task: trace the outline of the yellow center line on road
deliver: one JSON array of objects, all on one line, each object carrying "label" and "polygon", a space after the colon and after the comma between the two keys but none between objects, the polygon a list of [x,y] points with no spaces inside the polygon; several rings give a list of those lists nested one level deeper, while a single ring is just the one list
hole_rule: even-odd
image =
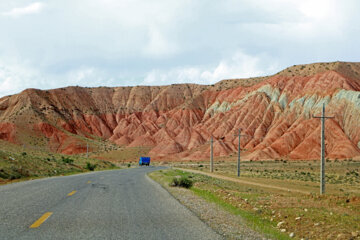
[{"label": "yellow center line on road", "polygon": [[88,181],[87,184],[90,184],[91,182],[92,181]]},{"label": "yellow center line on road", "polygon": [[71,196],[75,194],[77,191],[75,190],[71,192],[66,196]]},{"label": "yellow center line on road", "polygon": [[50,217],[53,213],[52,212],[48,212],[46,213],[31,225],[30,228],[37,228]]}]

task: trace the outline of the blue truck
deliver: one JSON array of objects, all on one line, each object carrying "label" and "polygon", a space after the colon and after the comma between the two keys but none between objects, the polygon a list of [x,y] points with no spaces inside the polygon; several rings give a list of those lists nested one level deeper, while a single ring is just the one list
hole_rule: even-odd
[{"label": "blue truck", "polygon": [[140,157],[139,162],[139,166],[145,165],[148,166],[150,165],[150,157]]}]

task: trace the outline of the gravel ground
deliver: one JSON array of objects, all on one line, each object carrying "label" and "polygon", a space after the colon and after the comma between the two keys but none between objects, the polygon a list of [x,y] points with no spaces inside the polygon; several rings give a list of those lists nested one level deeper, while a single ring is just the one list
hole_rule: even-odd
[{"label": "gravel ground", "polygon": [[165,186],[166,189],[181,203],[188,208],[193,212],[202,220],[212,228],[226,239],[250,239],[248,240],[258,239],[262,240],[267,238],[251,229],[247,226],[244,221],[240,216],[236,216],[222,209],[221,207],[214,203],[211,203],[196,195],[188,189],[169,187]]}]

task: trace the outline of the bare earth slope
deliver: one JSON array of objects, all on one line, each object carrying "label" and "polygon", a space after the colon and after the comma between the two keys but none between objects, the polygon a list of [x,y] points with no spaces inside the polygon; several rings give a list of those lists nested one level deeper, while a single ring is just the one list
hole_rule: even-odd
[{"label": "bare earth slope", "polygon": [[334,62],[292,66],[272,76],[259,78],[224,80],[212,86],[189,84],[177,84],[166,86],[107,87],[92,88],[70,87],[45,91],[33,89],[28,89],[18,94],[0,98],[0,139],[19,144],[30,144],[28,135],[45,139],[48,147],[53,151],[71,154],[85,151],[84,147],[79,147],[83,138],[99,138],[130,147],[151,146],[150,154],[155,157],[193,159],[209,157],[209,147],[208,142],[211,136],[215,138],[214,151],[215,156],[226,155],[237,150],[237,129],[242,128],[247,137],[243,137],[242,148],[246,148],[246,158],[253,159],[285,158],[292,159],[313,159],[319,157],[320,137],[320,121],[311,117],[320,114],[322,104],[325,103],[327,114],[335,117],[326,121],[326,140],[327,154],[328,158],[347,158],[360,155],[360,72],[360,63]]}]

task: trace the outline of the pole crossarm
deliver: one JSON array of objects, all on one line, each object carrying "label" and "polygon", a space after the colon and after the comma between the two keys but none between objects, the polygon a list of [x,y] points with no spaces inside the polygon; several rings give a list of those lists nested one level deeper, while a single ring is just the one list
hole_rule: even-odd
[{"label": "pole crossarm", "polygon": [[313,118],[317,118],[321,119],[321,150],[320,168],[320,194],[324,194],[325,192],[325,120],[328,119],[335,118],[332,116],[326,116],[325,113],[325,104],[323,104],[322,109],[322,115],[320,116],[316,116],[312,115]]},{"label": "pole crossarm", "polygon": [[313,114],[312,118],[320,118],[331,119],[335,117],[323,116],[325,117],[321,116],[314,116]]}]

